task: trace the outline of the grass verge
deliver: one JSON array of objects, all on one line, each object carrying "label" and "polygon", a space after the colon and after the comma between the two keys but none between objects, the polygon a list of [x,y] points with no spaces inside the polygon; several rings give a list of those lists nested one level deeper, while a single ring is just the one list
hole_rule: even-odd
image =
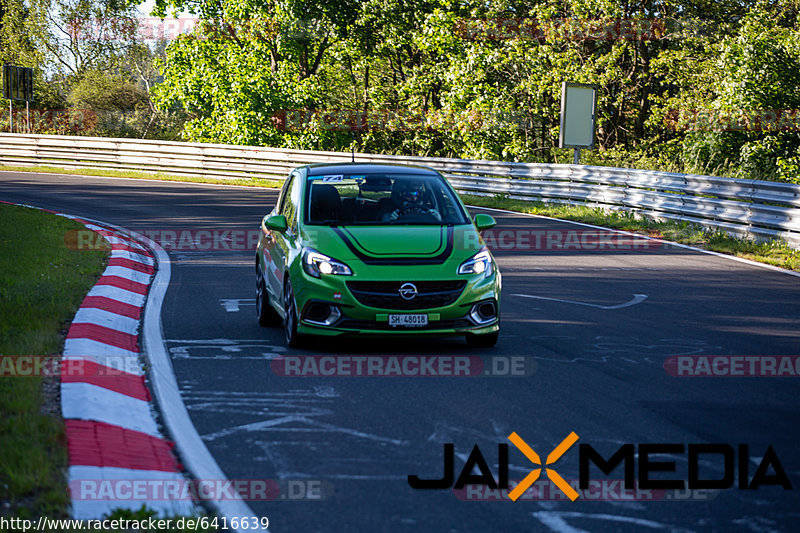
[{"label": "grass verge", "polygon": [[[65,232],[84,228],[79,223],[38,210],[0,204],[0,351],[0,355],[56,355],[61,353],[66,328],[81,302],[104,268],[107,252],[70,250],[65,243]],[[64,472],[67,462],[63,425],[58,408],[57,378],[0,376],[0,449],[2,453],[0,464],[0,499],[3,503],[2,515],[22,517],[37,516],[66,516],[68,501]],[[48,379],[51,391],[47,394]]]},{"label": "grass verge", "polygon": [[[57,356],[61,353],[67,328],[85,296],[105,268],[108,250],[76,250],[67,245],[68,232],[85,229],[80,223],[36,209],[0,204],[0,335],[0,356],[29,355]],[[66,481],[67,457],[64,426],[60,413],[60,383],[56,377],[11,377],[7,375],[7,365],[0,365],[0,494],[0,518],[18,520],[10,523],[13,530],[22,527],[19,520],[38,520],[40,516],[52,519],[68,519],[69,501]],[[156,513],[143,507],[137,511],[117,510],[107,518],[146,521]],[[216,531],[217,527],[176,527],[172,531]],[[75,531],[66,525],[57,531]]]},{"label": "grass verge", "polygon": [[686,222],[662,222],[636,217],[631,212],[609,212],[596,208],[515,200],[497,196],[491,197],[472,195],[461,195],[464,202],[471,205],[495,208],[575,221],[600,226],[637,233],[768,264],[795,271],[800,271],[800,250],[794,249],[783,241],[757,242],[751,240],[732,237],[724,233]]}]

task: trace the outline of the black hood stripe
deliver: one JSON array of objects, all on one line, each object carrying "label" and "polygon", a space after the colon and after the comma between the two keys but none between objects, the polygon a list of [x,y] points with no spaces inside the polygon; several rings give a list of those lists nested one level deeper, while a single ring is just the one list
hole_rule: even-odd
[{"label": "black hood stripe", "polygon": [[395,258],[404,256],[415,257],[429,257],[439,253],[443,246],[444,234],[444,227],[440,225],[439,242],[433,252],[420,254],[418,253],[394,253],[390,252],[386,253],[373,252],[369,250],[359,242],[358,238],[347,227],[343,228],[343,232],[347,233],[349,240],[363,253],[372,257],[385,256]]},{"label": "black hood stripe", "polygon": [[[359,249],[347,233],[340,228],[336,227],[332,228],[356,257],[367,265],[413,265],[442,264],[449,258],[452,253],[454,241],[454,228],[451,226],[447,226],[447,237],[446,245],[443,251],[436,256],[424,255],[409,256],[409,254],[393,254],[388,257],[376,257],[365,253]],[[378,255],[391,255],[389,254],[375,254]]]}]

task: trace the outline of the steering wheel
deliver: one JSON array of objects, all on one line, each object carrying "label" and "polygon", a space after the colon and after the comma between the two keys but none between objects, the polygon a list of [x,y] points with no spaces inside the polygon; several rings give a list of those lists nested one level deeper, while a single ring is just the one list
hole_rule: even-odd
[{"label": "steering wheel", "polygon": [[417,222],[441,222],[440,218],[430,212],[430,210],[420,206],[411,206],[399,209],[397,220],[404,219],[413,219]]}]

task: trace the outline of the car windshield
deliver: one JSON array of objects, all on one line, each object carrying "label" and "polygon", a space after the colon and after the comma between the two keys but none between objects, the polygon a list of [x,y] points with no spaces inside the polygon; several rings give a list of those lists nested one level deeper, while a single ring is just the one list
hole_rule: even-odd
[{"label": "car windshield", "polygon": [[306,223],[324,225],[454,225],[468,223],[468,219],[451,188],[437,175],[401,174],[394,173],[376,174],[337,174],[332,172],[326,175],[310,176],[307,196]]}]

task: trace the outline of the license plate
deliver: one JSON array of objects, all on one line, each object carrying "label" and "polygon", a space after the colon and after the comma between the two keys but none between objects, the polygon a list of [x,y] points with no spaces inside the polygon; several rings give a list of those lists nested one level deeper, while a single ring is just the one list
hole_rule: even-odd
[{"label": "license plate", "polygon": [[390,326],[395,327],[420,327],[428,325],[428,318],[427,314],[390,314],[388,317]]}]

